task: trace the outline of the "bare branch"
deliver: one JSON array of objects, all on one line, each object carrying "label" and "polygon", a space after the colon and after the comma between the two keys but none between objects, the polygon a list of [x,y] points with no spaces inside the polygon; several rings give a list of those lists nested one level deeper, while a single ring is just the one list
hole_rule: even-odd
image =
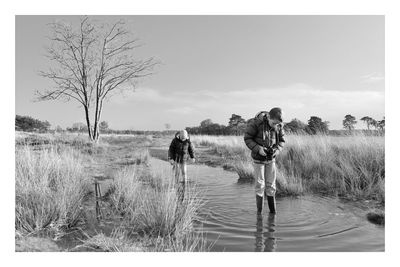
[{"label": "bare branch", "polygon": [[75,99],[77,101],[83,105],[87,105],[83,101],[72,92],[68,92],[70,91],[69,88],[64,88],[66,89],[50,90],[47,91],[43,93],[39,92],[41,91],[36,91],[36,95],[38,96],[37,100],[39,101],[54,100],[64,98],[68,101],[71,98]]},{"label": "bare branch", "polygon": [[[106,28],[93,24],[87,16],[82,18],[80,22],[74,30],[70,25],[58,22],[50,24],[53,34],[50,38],[51,46],[47,50],[47,58],[53,63],[54,69],[40,73],[41,76],[53,81],[55,87],[42,93],[37,92],[38,100],[54,100],[58,99],[75,100],[84,106],[89,135],[96,139],[98,134],[97,127],[102,111],[104,98],[112,96],[112,92],[117,92],[129,89],[126,85],[132,85],[133,89],[140,79],[153,74],[153,69],[158,63],[152,58],[144,60],[138,60],[134,58],[132,52],[140,46],[138,39],[132,37],[130,33],[126,28],[123,21],[119,21]],[[89,113],[94,116],[94,129],[90,124]]]}]

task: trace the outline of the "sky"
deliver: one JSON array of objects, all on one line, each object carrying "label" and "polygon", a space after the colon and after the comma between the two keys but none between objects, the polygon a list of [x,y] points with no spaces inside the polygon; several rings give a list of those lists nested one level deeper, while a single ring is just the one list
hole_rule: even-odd
[{"label": "sky", "polygon": [[[259,111],[279,107],[283,109],[285,123],[296,117],[306,123],[310,116],[317,116],[330,123],[330,129],[341,129],[344,116],[350,114],[359,119],[365,115],[380,120],[385,116],[385,16],[242,16],[91,16],[95,21],[111,23],[121,19],[125,20],[127,28],[144,44],[132,55],[138,58],[154,57],[161,62],[154,75],[141,81],[134,92],[114,96],[105,103],[101,120],[106,120],[112,129],[163,130],[168,122],[173,130],[196,126],[204,119],[227,125],[231,114],[238,114],[248,120]],[[51,33],[48,23],[61,20],[77,24],[79,16],[16,16],[16,114],[29,116],[50,122],[52,126],[68,127],[77,122],[84,122],[83,110],[76,101],[64,102],[57,101],[35,102],[34,91],[52,88],[52,82],[38,75],[39,71],[55,66],[45,56],[45,47],[50,44],[47,38]],[[366,128],[360,120],[355,128]]]}]

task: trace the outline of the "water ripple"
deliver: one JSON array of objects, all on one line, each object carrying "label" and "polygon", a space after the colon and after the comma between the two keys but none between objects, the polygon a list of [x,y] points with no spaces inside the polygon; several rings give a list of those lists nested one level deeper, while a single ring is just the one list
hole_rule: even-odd
[{"label": "water ripple", "polygon": [[212,250],[219,251],[384,251],[384,229],[371,224],[365,219],[363,211],[348,203],[344,203],[337,199],[324,196],[307,196],[296,198],[277,198],[277,216],[270,216],[266,204],[263,216],[256,216],[254,185],[245,183],[237,183],[237,174],[225,171],[220,168],[214,168],[205,166],[189,165],[188,169],[189,177],[195,182],[198,189],[202,191],[205,203],[200,212],[200,222],[196,223],[205,234],[210,243],[215,243]]}]

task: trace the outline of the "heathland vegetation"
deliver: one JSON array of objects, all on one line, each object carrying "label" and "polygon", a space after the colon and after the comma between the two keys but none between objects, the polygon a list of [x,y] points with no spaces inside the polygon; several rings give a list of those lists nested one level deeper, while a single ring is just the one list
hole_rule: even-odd
[{"label": "heathland vegetation", "polygon": [[[343,137],[318,135],[289,135],[284,149],[277,158],[278,173],[278,185],[282,194],[292,195],[301,194],[307,192],[329,194],[352,198],[371,199],[384,202],[385,155],[384,138],[380,136],[368,136],[356,135]],[[249,151],[240,136],[193,136],[192,140],[196,145],[211,147],[213,152],[220,155],[225,159],[226,168],[233,168],[242,179],[253,179],[252,162]]]},{"label": "heathland vegetation", "polygon": [[[193,224],[201,205],[201,198],[197,194],[188,196],[182,204],[178,199],[176,186],[170,176],[170,171],[149,167],[150,154],[147,148],[161,141],[164,147],[175,131],[171,130],[138,136],[112,134],[107,122],[101,122],[99,126],[106,135],[97,143],[83,135],[68,133],[88,131],[85,125],[76,124],[67,131],[58,129],[49,131],[50,123],[28,117],[16,116],[16,129],[36,132],[50,132],[46,134],[16,132],[16,190],[15,221],[17,250],[47,250],[51,248],[66,250],[123,251],[203,251],[209,249],[201,233],[194,232]],[[385,185],[385,158],[384,119],[378,122],[368,117],[362,118],[369,126],[374,125],[375,130],[355,131],[356,120],[352,115],[346,115],[343,123],[345,131],[328,131],[328,123],[317,117],[311,117],[307,124],[295,119],[285,125],[288,134],[285,148],[277,158],[278,173],[277,178],[278,196],[296,196],[306,194],[323,194],[355,201],[367,201],[372,211],[367,215],[368,219],[384,225]],[[220,167],[237,173],[240,181],[252,182],[254,178],[250,152],[244,143],[241,135],[247,123],[241,116],[232,114],[228,126],[213,123],[210,119],[202,121],[198,127],[187,127],[193,144],[199,148],[198,162]],[[103,227],[96,219],[93,208],[95,201],[94,182],[99,178],[108,179],[105,195],[101,198],[102,208],[109,226]],[[47,238],[46,240],[63,240],[72,233],[76,241],[73,247],[60,244],[48,244],[45,248],[37,248],[38,244],[47,244],[42,239],[36,242],[32,238]],[[165,151],[159,151],[162,157],[166,156]]]},{"label": "heathland vegetation", "polygon": [[[121,21],[108,25],[99,23],[84,16],[77,27],[61,22],[49,24],[51,32],[50,41],[46,55],[51,62],[52,69],[41,71],[40,75],[54,83],[50,90],[40,90],[36,92],[36,101],[63,100],[77,102],[82,109],[83,121],[64,129],[59,126],[52,128],[49,122],[17,115],[15,123],[16,137],[15,159],[16,163],[15,235],[16,249],[22,251],[43,250],[140,251],[203,251],[209,249],[201,233],[196,233],[193,226],[202,203],[199,194],[189,194],[182,203],[177,196],[177,190],[169,171],[150,167],[151,158],[147,147],[154,145],[154,136],[161,137],[170,140],[174,133],[169,123],[165,124],[166,131],[146,131],[112,130],[106,121],[102,121],[103,103],[118,93],[127,90],[134,91],[135,86],[145,77],[152,75],[159,62],[151,57],[144,59],[136,59],[136,49],[140,46]],[[278,158],[278,195],[299,195],[309,193],[326,194],[354,200],[372,200],[380,208],[379,213],[371,213],[369,218],[384,218],[385,147],[384,142],[385,118],[379,121],[367,116],[360,119],[367,125],[367,130],[355,130],[356,118],[348,113],[343,120],[343,130],[329,130],[329,123],[318,116],[311,116],[307,123],[294,119],[284,124],[285,131],[289,134],[285,148]],[[244,145],[242,136],[249,121],[237,114],[232,114],[227,125],[215,123],[210,119],[203,120],[199,126],[185,128],[192,136],[193,144],[207,148],[199,153],[199,163],[212,163],[237,172],[241,180],[252,181],[254,177],[249,151]],[[97,181],[105,185],[105,194],[100,197],[94,185]],[[134,137],[128,134],[143,134]]]},{"label": "heathland vegetation", "polygon": [[[104,138],[101,143],[96,144],[81,136],[42,134],[32,134],[16,133],[16,193],[15,214],[16,250],[23,251],[57,250],[78,251],[82,250],[89,251],[203,251],[208,249],[201,233],[194,232],[193,226],[198,210],[202,204],[199,192],[186,196],[183,202],[178,200],[175,183],[169,176],[171,172],[161,169],[150,168],[148,151],[144,146],[152,142],[152,138],[144,136],[134,137],[123,137],[113,136]],[[101,219],[96,221],[95,204],[94,182],[102,180],[104,195],[97,198],[101,204]],[[71,239],[75,242],[64,241]]]},{"label": "heathland vegetation", "polygon": [[[277,178],[278,195],[286,196],[307,194],[308,193],[335,196],[351,200],[362,200],[373,203],[369,206],[373,211],[372,217],[378,213],[380,222],[384,222],[385,188],[385,142],[383,136],[368,136],[359,134],[346,136],[310,135],[289,135],[284,149],[277,158],[278,173]],[[221,164],[224,168],[236,171],[242,181],[254,181],[252,160],[248,149],[245,145],[241,136],[206,136],[193,136],[192,141],[198,146],[210,147],[209,153],[218,155],[225,159]]]},{"label": "heathland vegetation", "polygon": [[[16,132],[16,188],[15,221],[17,250],[48,250],[52,248],[70,251],[82,250],[97,251],[203,251],[209,249],[201,232],[195,232],[193,226],[202,203],[200,193],[190,195],[181,204],[177,196],[177,190],[170,176],[171,172],[149,164],[151,157],[147,147],[166,145],[172,136],[148,135],[133,136],[119,135],[104,135],[99,143],[94,143],[83,135],[59,134],[32,134]],[[278,174],[277,178],[278,196],[296,196],[306,194],[323,194],[342,198],[353,201],[368,201],[371,211],[366,217],[379,223],[384,223],[385,187],[385,142],[383,136],[365,135],[331,136],[325,135],[287,135],[286,147],[277,158]],[[221,167],[236,172],[241,181],[252,182],[254,178],[252,162],[248,148],[244,144],[242,136],[225,136],[191,135],[191,141],[197,147],[199,162]],[[96,219],[94,185],[95,179],[100,179],[105,185],[102,189],[104,194],[100,199],[102,215],[100,222]],[[45,243],[43,239],[56,244],[39,247]],[[66,238],[76,240],[72,243],[64,242]],[[40,239],[33,243],[34,238]]]}]

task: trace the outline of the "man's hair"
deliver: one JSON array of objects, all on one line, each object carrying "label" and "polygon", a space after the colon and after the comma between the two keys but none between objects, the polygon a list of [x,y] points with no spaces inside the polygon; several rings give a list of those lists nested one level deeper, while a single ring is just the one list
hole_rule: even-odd
[{"label": "man's hair", "polygon": [[272,108],[269,112],[269,118],[271,119],[275,119],[281,121],[279,122],[283,122],[283,120],[282,112],[281,108],[277,107]]}]

